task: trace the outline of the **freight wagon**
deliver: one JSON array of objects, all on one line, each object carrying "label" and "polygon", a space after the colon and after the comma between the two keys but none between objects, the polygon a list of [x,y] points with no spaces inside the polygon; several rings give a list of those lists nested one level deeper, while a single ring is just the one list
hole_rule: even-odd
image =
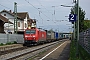
[{"label": "freight wagon", "polygon": [[47,42],[50,42],[55,40],[55,32],[53,31],[44,30],[46,31],[46,38]]},{"label": "freight wagon", "polygon": [[55,32],[55,39],[58,40],[59,40],[59,33],[57,32]]}]

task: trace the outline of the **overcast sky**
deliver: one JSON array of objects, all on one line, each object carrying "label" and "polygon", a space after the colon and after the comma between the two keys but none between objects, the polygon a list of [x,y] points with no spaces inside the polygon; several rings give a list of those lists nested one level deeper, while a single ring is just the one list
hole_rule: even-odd
[{"label": "overcast sky", "polygon": [[[0,0],[0,11],[4,10],[2,9],[10,10],[14,11],[14,2],[18,3],[17,4],[17,11],[20,12],[28,12],[30,17],[30,18],[38,20],[37,21],[37,27],[42,27],[44,29],[51,29],[52,28],[54,30],[59,30],[61,32],[70,32],[71,31],[70,27],[71,29],[71,24],[68,20],[68,17],[64,17],[67,16],[70,14],[70,8],[72,7],[63,7],[59,5],[66,5],[73,6],[74,4],[73,5],[73,0]],[[86,18],[90,19],[90,10],[89,6],[90,4],[90,0],[80,0],[79,3],[80,7],[84,10],[85,10],[86,14]]]}]

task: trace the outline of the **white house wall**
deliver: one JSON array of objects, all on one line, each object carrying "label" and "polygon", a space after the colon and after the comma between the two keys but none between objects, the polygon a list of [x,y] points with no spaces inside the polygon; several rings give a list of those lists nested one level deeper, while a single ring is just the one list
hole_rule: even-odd
[{"label": "white house wall", "polygon": [[[12,28],[14,28],[14,24],[5,23],[4,26],[4,30],[7,34],[8,32],[8,30],[12,32],[13,33],[14,33],[14,29]],[[11,15],[5,12],[2,12],[1,15],[8,19],[9,19],[10,22],[14,23],[14,16]],[[6,16],[3,15],[6,14]],[[9,27],[8,28],[8,26],[9,26]]]},{"label": "white house wall", "polygon": [[[5,12],[2,12],[1,15],[7,18],[8,20],[9,18],[9,21],[13,23],[13,24],[9,24],[9,28],[8,25],[8,23],[6,23],[4,24],[4,28],[7,28],[5,31],[7,34],[8,32],[7,33],[8,29],[7,31],[8,27],[9,29],[12,33],[14,33],[14,16],[11,15]],[[19,22],[20,22],[20,27],[18,27],[18,30],[20,29],[24,29],[22,24],[23,24],[21,20],[16,21]],[[27,23],[26,20],[28,19],[25,19],[25,23]],[[6,14],[6,16],[3,15]],[[17,25],[18,26],[18,22]]]},{"label": "white house wall", "polygon": [[23,31],[20,29],[23,29],[23,22],[19,20],[17,21],[20,22],[20,27],[18,27],[18,30]]},{"label": "white house wall", "polygon": [[27,25],[27,16],[26,17],[24,20],[24,28],[25,30],[27,28],[28,24],[25,29],[25,24],[26,23]]},{"label": "white house wall", "polygon": [[[3,12],[0,14],[8,19],[12,19],[10,18],[14,19],[14,16],[11,15],[5,12]],[[6,16],[3,15],[6,14]]]},{"label": "white house wall", "polygon": [[13,24],[5,23],[4,26],[4,30],[7,34],[9,30],[10,31],[13,33],[14,33],[14,28],[13,30],[14,26]]}]

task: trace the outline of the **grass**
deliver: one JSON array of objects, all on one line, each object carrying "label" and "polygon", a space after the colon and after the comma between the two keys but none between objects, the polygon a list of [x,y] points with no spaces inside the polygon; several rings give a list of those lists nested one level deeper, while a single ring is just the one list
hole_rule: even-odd
[{"label": "grass", "polygon": [[81,45],[78,45],[79,49],[78,47],[78,54],[79,52],[78,56],[76,55],[77,51],[77,46],[75,41],[72,41],[70,47],[70,56],[69,60],[90,60],[90,55],[84,48],[83,49]]},{"label": "grass", "polygon": [[72,41],[70,45],[70,56],[69,60],[82,60],[81,56],[80,55],[79,53],[77,57],[77,54],[76,56],[77,50],[76,42],[74,41]]},{"label": "grass", "polygon": [[15,41],[13,42],[7,42],[6,44],[2,43],[0,43],[0,46],[10,45],[13,44],[17,44],[17,42]]},{"label": "grass", "polygon": [[90,60],[90,54],[83,48],[81,48],[83,47],[79,45],[79,50],[80,54],[83,59],[84,60]]}]

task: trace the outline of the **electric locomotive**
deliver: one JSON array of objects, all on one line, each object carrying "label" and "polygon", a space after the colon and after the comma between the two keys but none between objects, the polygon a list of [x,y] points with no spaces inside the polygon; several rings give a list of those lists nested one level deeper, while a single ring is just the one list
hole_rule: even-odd
[{"label": "electric locomotive", "polygon": [[33,27],[34,28],[30,28],[29,30],[29,28],[24,31],[24,45],[36,44],[41,43],[46,41],[46,31]]}]

